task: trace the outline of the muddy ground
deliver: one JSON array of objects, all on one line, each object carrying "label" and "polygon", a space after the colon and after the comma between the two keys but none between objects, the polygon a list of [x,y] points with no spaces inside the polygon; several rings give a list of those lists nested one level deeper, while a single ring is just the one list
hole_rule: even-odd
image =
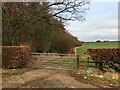
[{"label": "muddy ground", "polygon": [[30,71],[23,73],[25,74],[19,75],[3,75],[3,88],[19,88],[17,87],[22,88],[111,88],[111,87],[102,85],[98,85],[96,84],[95,86],[94,82],[92,85],[92,82],[89,82],[83,79],[82,78],[78,80],[70,75],[70,71],[62,70],[54,69],[56,70],[50,69],[37,69],[35,70]]},{"label": "muddy ground", "polygon": [[2,87],[5,88],[112,88],[112,87],[105,85],[97,83],[96,82],[91,80],[91,81],[86,80],[83,78],[82,77],[80,78],[79,79],[71,75],[72,70],[66,69],[62,67],[58,68],[60,69],[56,68],[52,67],[53,68],[47,68],[48,66],[41,67],[39,66],[44,65],[37,62],[30,66],[35,66],[33,67],[28,71],[24,73],[15,75],[13,73],[12,75],[6,74],[2,74]]}]

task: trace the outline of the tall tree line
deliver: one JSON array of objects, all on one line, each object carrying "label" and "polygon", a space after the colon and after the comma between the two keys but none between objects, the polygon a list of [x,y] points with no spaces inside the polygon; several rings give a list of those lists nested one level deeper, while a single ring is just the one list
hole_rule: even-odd
[{"label": "tall tree line", "polygon": [[[46,2],[13,2],[15,3],[6,2],[2,3],[2,35],[2,42],[4,46],[9,46],[25,44],[30,45],[32,51],[43,52],[52,52],[67,53],[71,50],[70,49],[77,45],[81,45],[80,41],[77,40],[77,38],[68,33],[64,27],[64,25],[63,21],[66,20],[71,20],[80,19],[80,17],[75,17],[76,14],[73,14],[73,12],[69,10],[73,9],[79,9],[74,7],[78,7],[78,5],[86,4],[87,3],[83,1],[80,3],[76,3],[76,4],[72,2],[56,2],[52,3]],[[63,8],[59,9],[55,9],[55,10],[53,13],[53,8],[60,5]],[[65,14],[67,12],[71,13],[71,17],[66,17]]]}]

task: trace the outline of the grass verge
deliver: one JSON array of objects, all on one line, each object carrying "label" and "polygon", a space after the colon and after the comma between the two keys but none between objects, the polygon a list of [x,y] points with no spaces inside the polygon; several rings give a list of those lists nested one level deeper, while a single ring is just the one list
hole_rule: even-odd
[{"label": "grass verge", "polygon": [[15,75],[22,74],[28,71],[28,68],[20,68],[16,69],[2,69],[2,74],[14,75],[13,74]]},{"label": "grass verge", "polygon": [[[93,82],[94,83],[96,83],[94,82],[99,83],[103,85],[106,85],[114,87],[120,87],[120,82],[119,78],[113,78],[112,75],[115,76],[116,76],[116,72],[114,70],[110,70],[110,69],[106,72],[104,72],[96,68],[92,68],[82,67],[81,68],[73,70],[72,75],[73,77],[77,77],[78,79],[81,78],[87,80],[88,80],[92,83]],[[93,72],[91,73],[87,73],[86,71],[88,70],[93,70]]]}]

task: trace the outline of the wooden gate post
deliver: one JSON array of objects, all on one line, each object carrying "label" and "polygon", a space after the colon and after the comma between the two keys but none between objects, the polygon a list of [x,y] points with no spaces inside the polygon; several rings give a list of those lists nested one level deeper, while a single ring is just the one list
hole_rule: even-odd
[{"label": "wooden gate post", "polygon": [[78,69],[80,64],[79,55],[77,55],[77,56],[77,62],[76,65]]},{"label": "wooden gate post", "polygon": [[87,61],[87,67],[89,67],[89,60],[90,58],[88,56]]}]

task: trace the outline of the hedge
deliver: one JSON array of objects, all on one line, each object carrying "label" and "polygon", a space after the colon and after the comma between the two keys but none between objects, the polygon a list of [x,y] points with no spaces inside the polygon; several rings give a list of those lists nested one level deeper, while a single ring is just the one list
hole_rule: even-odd
[{"label": "hedge", "polygon": [[87,52],[95,62],[101,63],[105,65],[114,65],[116,63],[120,64],[120,49],[116,48],[112,48],[110,49],[87,49]]},{"label": "hedge", "polygon": [[5,68],[13,68],[11,69],[26,67],[27,63],[28,65],[29,55],[30,47],[28,46],[2,46],[2,67]]}]

